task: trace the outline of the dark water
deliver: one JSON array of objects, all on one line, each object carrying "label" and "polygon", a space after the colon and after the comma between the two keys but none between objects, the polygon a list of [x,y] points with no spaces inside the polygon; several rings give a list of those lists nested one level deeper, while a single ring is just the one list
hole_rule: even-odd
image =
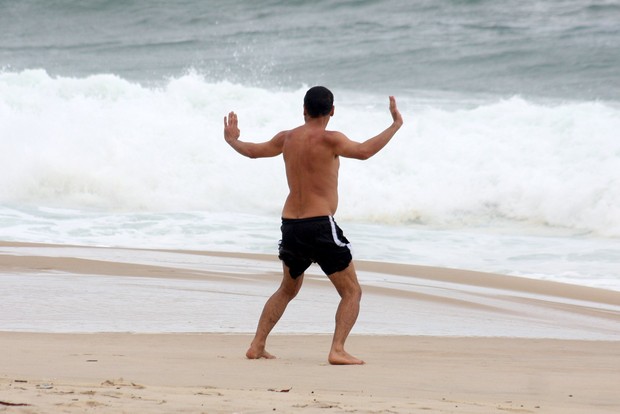
[{"label": "dark water", "polygon": [[224,80],[270,88],[291,88],[320,83],[336,88],[393,93],[439,92],[591,100],[620,100],[620,1],[576,0],[503,2],[479,0],[303,1],[278,0],[246,1],[237,0],[185,1],[88,1],[34,0],[25,2],[0,1],[0,66],[5,72],[41,68],[53,75],[83,77],[93,74],[112,73],[127,79],[157,83],[169,77],[176,77],[192,69],[215,81]]}]

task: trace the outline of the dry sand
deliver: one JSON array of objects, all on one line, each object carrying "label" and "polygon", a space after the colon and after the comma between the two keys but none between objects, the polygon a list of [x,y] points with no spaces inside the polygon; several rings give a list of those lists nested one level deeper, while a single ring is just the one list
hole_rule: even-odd
[{"label": "dry sand", "polygon": [[[348,350],[368,363],[363,366],[334,367],[325,363],[331,336],[273,334],[267,348],[279,359],[248,361],[243,355],[252,336],[245,334],[201,334],[59,333],[0,332],[0,412],[17,413],[345,413],[508,413],[620,413],[620,340],[620,298],[620,293],[474,272],[385,264],[359,263],[360,272],[380,272],[415,277],[419,291],[401,291],[366,285],[366,294],[409,301],[417,306],[443,306],[479,317],[488,319],[490,334],[500,327],[502,316],[524,319],[524,323],[556,323],[558,330],[589,339],[597,330],[613,340],[577,340],[536,338],[367,335],[353,334],[348,340]],[[194,268],[143,263],[143,258],[132,263],[82,257],[66,257],[62,246],[45,246],[15,243],[0,243],[5,249],[0,255],[0,277],[38,272],[131,276],[229,279],[229,274],[216,267]],[[214,256],[226,256],[235,261],[268,260],[261,256],[209,253]],[[469,319],[454,318],[455,327]],[[496,291],[504,292],[499,306]],[[10,311],[0,305],[2,313]]]},{"label": "dry sand", "polygon": [[366,366],[330,367],[324,360],[330,338],[324,335],[302,336],[275,335],[270,348],[279,358],[275,360],[247,360],[242,356],[251,337],[244,335],[201,334],[50,334],[4,333],[0,336],[1,358],[0,401],[7,403],[29,405],[0,408],[10,413],[174,413],[264,413],[268,412],[301,413],[403,413],[426,412],[449,413],[617,413],[620,409],[620,347],[617,342],[483,338],[352,336],[348,348],[366,359]]}]

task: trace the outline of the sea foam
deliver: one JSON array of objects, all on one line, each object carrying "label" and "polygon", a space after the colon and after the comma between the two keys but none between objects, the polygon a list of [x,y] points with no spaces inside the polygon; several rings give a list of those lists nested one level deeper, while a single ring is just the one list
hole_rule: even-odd
[{"label": "sea foam", "polygon": [[[238,112],[243,140],[256,141],[269,139],[280,130],[292,128],[303,122],[302,101],[305,90],[269,90],[226,82],[213,82],[195,72],[154,85],[137,84],[114,75],[94,75],[83,78],[52,77],[42,69],[0,73],[0,204],[11,206],[29,205],[112,212],[154,212],[203,211],[215,214],[233,212],[278,215],[287,190],[281,157],[256,161],[241,157],[222,140],[223,117],[231,110]],[[419,223],[445,227],[486,226],[501,223],[524,223],[534,227],[560,227],[587,234],[620,237],[620,118],[620,108],[603,102],[531,102],[518,97],[484,100],[455,107],[441,100],[421,100],[411,91],[397,96],[406,123],[386,149],[368,161],[342,160],[339,216],[353,221],[383,223]],[[372,137],[391,123],[387,97],[335,89],[337,110],[329,126],[358,141]]]}]

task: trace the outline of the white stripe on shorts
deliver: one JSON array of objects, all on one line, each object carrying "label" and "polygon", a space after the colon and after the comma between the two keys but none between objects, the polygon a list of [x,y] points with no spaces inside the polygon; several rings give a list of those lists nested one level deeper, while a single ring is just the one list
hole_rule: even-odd
[{"label": "white stripe on shorts", "polygon": [[351,249],[351,245],[346,243],[343,243],[342,241],[338,239],[337,234],[336,225],[334,220],[332,216],[328,216],[330,222],[333,239],[336,244],[337,245],[341,247],[347,247],[350,251]]}]

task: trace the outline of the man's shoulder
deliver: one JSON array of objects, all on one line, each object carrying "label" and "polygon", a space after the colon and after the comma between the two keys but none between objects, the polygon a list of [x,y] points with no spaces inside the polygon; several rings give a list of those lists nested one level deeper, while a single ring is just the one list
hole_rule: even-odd
[{"label": "man's shoulder", "polygon": [[328,140],[332,142],[333,142],[346,138],[345,134],[339,131],[331,130],[325,130],[324,133],[324,137]]},{"label": "man's shoulder", "polygon": [[284,141],[287,137],[291,135],[291,133],[295,130],[283,130],[277,133],[276,133],[273,139],[274,140]]}]

